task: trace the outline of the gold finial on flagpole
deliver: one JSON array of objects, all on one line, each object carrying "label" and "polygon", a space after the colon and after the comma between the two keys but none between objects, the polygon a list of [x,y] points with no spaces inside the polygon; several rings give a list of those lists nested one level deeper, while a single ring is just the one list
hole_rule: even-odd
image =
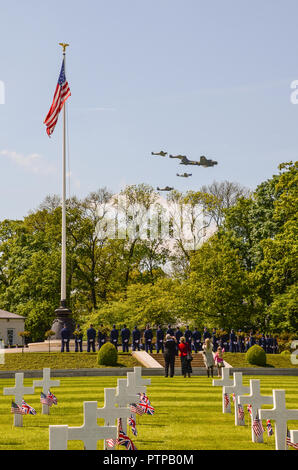
[{"label": "gold finial on flagpole", "polygon": [[64,54],[67,46],[68,48],[69,44],[65,43],[59,43],[59,45],[61,45],[63,49],[63,52]]}]

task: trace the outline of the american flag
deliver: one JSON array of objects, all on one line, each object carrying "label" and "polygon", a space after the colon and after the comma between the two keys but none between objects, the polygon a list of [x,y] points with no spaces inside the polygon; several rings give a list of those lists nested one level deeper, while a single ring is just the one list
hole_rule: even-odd
[{"label": "american flag", "polygon": [[248,404],[247,406],[247,410],[251,417],[252,415],[252,405]]},{"label": "american flag", "polygon": [[225,408],[227,408],[230,402],[230,399],[228,394],[226,392],[224,395],[224,402]]},{"label": "american flag", "polygon": [[120,426],[122,427],[121,424],[121,419],[117,419],[117,437],[116,439],[110,438],[112,439],[106,439],[106,445],[110,448],[114,448],[118,443],[118,438]]},{"label": "american flag", "polygon": [[243,421],[244,417],[244,410],[241,404],[238,404],[238,417],[240,421]]},{"label": "american flag", "polygon": [[12,400],[11,407],[11,413],[15,414],[19,414],[24,415],[26,414],[26,411],[21,408],[23,407],[21,407],[14,402]]},{"label": "american flag", "polygon": [[262,423],[262,422],[259,418],[258,411],[254,420],[252,426],[254,432],[257,437],[261,436],[263,434],[264,430]]},{"label": "american flag", "polygon": [[52,406],[53,403],[51,399],[42,392],[41,393],[40,398],[40,402],[43,404],[50,406]]},{"label": "american flag", "polygon": [[68,83],[65,76],[65,61],[63,57],[61,69],[52,104],[50,109],[44,121],[47,128],[46,130],[49,137],[53,132],[57,123],[59,114],[65,102],[71,94]]},{"label": "american flag", "polygon": [[141,407],[144,409],[144,413],[148,414],[153,415],[155,411],[154,407],[148,403],[144,402],[140,402],[139,405]]},{"label": "american flag", "polygon": [[122,422],[120,417],[119,422],[119,430],[117,442],[118,445],[123,445],[125,446],[127,450],[137,450],[133,442],[124,432],[122,426]]},{"label": "american flag", "polygon": [[128,423],[130,427],[131,425],[131,430],[134,435],[137,436],[136,422],[135,421],[132,415],[129,419],[128,417]]},{"label": "american flag", "polygon": [[135,413],[139,415],[143,415],[145,412],[145,411],[140,405],[133,403],[134,404],[130,404],[130,411],[133,413]]},{"label": "american flag", "polygon": [[270,419],[269,418],[266,422],[267,435],[270,436],[274,435],[273,434],[273,430]]},{"label": "american flag", "polygon": [[29,414],[36,415],[36,410],[25,402],[26,401],[22,400],[22,408],[25,412],[25,414]]},{"label": "american flag", "polygon": [[290,433],[288,429],[287,430],[286,443],[288,447],[291,447],[297,450],[298,450],[298,443],[295,443],[291,441]]},{"label": "american flag", "polygon": [[52,402],[52,404],[58,405],[57,404],[57,399],[55,395],[49,390],[47,396]]}]

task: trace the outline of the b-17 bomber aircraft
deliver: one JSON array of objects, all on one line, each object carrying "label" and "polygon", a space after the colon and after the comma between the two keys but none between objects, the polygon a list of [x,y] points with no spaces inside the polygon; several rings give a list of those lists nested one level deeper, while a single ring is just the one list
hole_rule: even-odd
[{"label": "b-17 bomber aircraft", "polygon": [[151,155],[153,155],[165,157],[167,154],[167,152],[161,151],[157,153],[151,152]]},{"label": "b-17 bomber aircraft", "polygon": [[208,159],[204,156],[201,156],[200,159],[200,165],[206,167],[211,167],[218,164],[218,162],[216,161],[210,160],[212,159]]},{"label": "b-17 bomber aircraft", "polygon": [[191,174],[186,173],[180,174],[177,173],[176,176],[180,177],[184,177],[187,178],[193,175]]},{"label": "b-17 bomber aircraft", "polygon": [[189,165],[202,166],[207,167],[216,165],[218,163],[215,161],[206,159],[206,157],[205,156],[201,156],[200,159],[200,161],[194,161],[190,160],[185,156],[179,155],[175,156],[169,155],[170,158],[178,158],[181,160],[180,164],[183,165]]},{"label": "b-17 bomber aircraft", "polygon": [[165,188],[161,188],[157,187],[157,190],[160,191],[171,191],[175,188],[167,186]]}]

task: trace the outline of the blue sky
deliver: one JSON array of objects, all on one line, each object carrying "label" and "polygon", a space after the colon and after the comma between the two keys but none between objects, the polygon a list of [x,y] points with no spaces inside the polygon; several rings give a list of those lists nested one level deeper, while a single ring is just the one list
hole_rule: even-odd
[{"label": "blue sky", "polygon": [[[204,184],[226,180],[238,182],[253,189],[261,182],[276,173],[279,162],[297,159],[298,107],[290,103],[290,83],[298,77],[298,3],[294,0],[238,0],[214,0],[209,2],[198,0],[97,0],[50,2],[11,0],[2,4],[0,14],[0,83],[5,84],[5,104],[0,104],[0,218],[21,218],[38,206],[47,194],[59,194],[61,185],[61,118],[51,139],[46,134],[43,122],[51,104],[61,64],[61,49],[58,43],[63,41],[71,43],[67,53],[66,74],[72,94],[68,102],[69,129],[70,187],[67,192],[82,197],[104,185],[116,193],[127,184],[147,183],[156,186],[170,185],[179,190],[198,189]],[[174,154],[181,153],[194,160],[203,154],[218,161],[218,166],[213,168],[192,168],[192,179],[177,178],[175,173],[188,171],[190,167],[180,166],[176,160],[154,157],[149,154],[162,149]]]}]

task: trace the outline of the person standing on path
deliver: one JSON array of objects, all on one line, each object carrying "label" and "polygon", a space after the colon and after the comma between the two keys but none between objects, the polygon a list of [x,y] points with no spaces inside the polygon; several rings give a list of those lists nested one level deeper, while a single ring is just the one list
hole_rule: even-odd
[{"label": "person standing on path", "polygon": [[210,377],[210,371],[211,373],[211,377],[213,377],[214,360],[213,357],[213,346],[211,341],[210,338],[206,338],[206,339],[203,345],[203,351],[205,366],[206,366],[207,372],[208,377]]},{"label": "person standing on path", "polygon": [[168,377],[169,371],[170,373],[170,377],[174,377],[175,368],[176,346],[176,341],[175,337],[168,334],[166,335],[166,340],[164,344],[164,350],[165,372],[165,377]]},{"label": "person standing on path", "polygon": [[191,351],[191,347],[189,343],[186,340],[184,336],[180,337],[180,342],[178,346],[180,359],[181,361],[181,369],[182,375],[183,375],[185,379],[187,374],[189,378],[190,377],[192,372],[191,362],[192,358]]}]

